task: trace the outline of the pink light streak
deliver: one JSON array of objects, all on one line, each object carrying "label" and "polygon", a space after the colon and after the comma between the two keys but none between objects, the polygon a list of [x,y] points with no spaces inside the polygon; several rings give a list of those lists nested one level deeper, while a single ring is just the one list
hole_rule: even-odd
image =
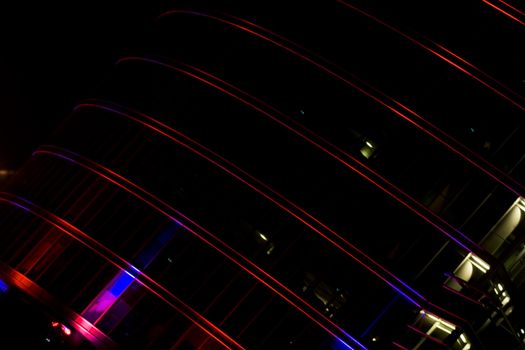
[{"label": "pink light streak", "polygon": [[[374,92],[368,91],[324,65],[316,61],[316,59],[341,70],[343,70],[324,58],[305,49],[293,42],[279,35],[251,22],[232,16],[228,17],[268,34],[268,37],[246,27],[225,19],[208,14],[184,10],[175,10],[164,13],[160,18],[166,17],[173,14],[188,14],[206,17],[241,30],[273,44],[307,62],[315,66],[319,69],[351,86],[411,124],[462,158],[494,180],[515,194],[521,196],[520,192],[506,182],[501,180],[500,176],[504,178],[523,190],[525,186],[518,182],[513,178],[469,148],[403,104],[351,74],[344,72]],[[337,1],[371,19],[393,31],[451,65],[486,87],[524,112],[525,106],[489,83],[470,72],[454,61],[419,41],[360,9],[341,0]],[[432,43],[439,48],[473,69],[519,99],[524,100],[522,96],[515,92],[458,55],[438,44]],[[432,128],[438,135],[427,129],[406,115],[395,107],[396,105]],[[471,156],[476,157],[476,162],[462,152],[466,152]],[[479,160],[492,170],[487,169],[479,164]],[[393,104],[384,101],[374,93],[388,100]],[[307,53],[316,58],[309,57],[299,51]],[[452,145],[442,138],[448,139],[455,145]],[[278,39],[286,43],[280,43]]]},{"label": "pink light streak", "polygon": [[[84,157],[54,146],[43,146],[32,154],[37,155],[50,155],[70,161],[96,174],[102,178],[124,190],[142,201],[157,211],[171,219],[206,244],[224,256],[282,298],[291,305],[330,334],[337,337],[347,333],[341,328],[295,293],[257,265],[220,239],[218,236],[205,229],[186,216],[146,190],[111,170]],[[355,339],[351,338],[352,342],[356,343]]]},{"label": "pink light streak", "polygon": [[[75,108],[95,108],[118,114],[136,122],[170,139],[185,148],[210,162],[267,199],[311,229],[337,248],[374,274],[400,293],[417,306],[421,307],[420,302],[431,308],[437,309],[459,320],[464,321],[460,317],[430,302],[381,265],[354,246],[336,232],[313,217],[283,196],[278,194],[272,189],[230,162],[178,131],[146,115],[112,103],[91,101],[79,105]],[[256,185],[260,185],[272,193],[270,195]],[[323,228],[315,227],[319,223]],[[322,228],[328,231],[323,233]],[[399,289],[398,282],[403,290]],[[298,214],[294,209],[300,210]],[[368,263],[375,267],[371,268]],[[252,179],[255,184],[249,181]],[[415,299],[421,300],[418,303]],[[312,223],[309,219],[314,219]],[[365,263],[360,259],[365,259]]]},{"label": "pink light streak", "polygon": [[[117,268],[124,271],[134,268],[131,264],[120,256],[88,235],[71,224],[48,211],[33,204],[13,194],[2,192],[0,195],[0,201],[8,203],[22,209],[46,222],[72,238]],[[142,272],[140,272],[135,281],[143,285],[146,289],[169,305],[221,344],[228,349],[245,349],[228,335],[171,293],[170,291]]]},{"label": "pink light streak", "polygon": [[[161,18],[174,14],[189,14],[209,18],[241,30],[271,43],[313,65],[329,75],[338,79],[353,87],[414,126],[458,155],[480,170],[492,179],[500,184],[519,197],[521,193],[498,177],[501,176],[508,178],[510,177],[486,161],[482,161],[493,170],[487,169],[465,155],[458,149],[445,141],[412,119],[396,108],[398,105],[421,120],[424,120],[424,118],[383,93],[378,92],[383,96],[395,103],[393,105],[384,101],[379,97],[357,85],[353,82],[343,77],[332,70],[299,52],[298,49],[293,49],[273,39],[256,32],[248,28],[225,19],[217,17],[212,15],[182,10],[174,10],[163,14]],[[447,235],[458,244],[469,250],[483,251],[480,247],[458,230],[449,224],[427,208],[365,165],[355,159],[351,160],[355,162],[381,180],[387,183],[389,187],[400,193],[397,196],[385,188],[380,188],[429,223]],[[428,218],[428,216],[432,217],[462,237],[467,242],[461,242],[454,238],[445,230]],[[119,63],[130,59],[149,61],[153,63],[159,61],[153,59],[137,57],[127,57],[118,61]],[[432,50],[432,51],[466,72],[468,72],[440,54]],[[443,131],[425,120],[426,124],[431,126],[436,130],[446,135]],[[188,73],[177,67],[170,67],[191,76],[196,75],[193,73]],[[297,134],[303,137],[300,133],[287,126],[281,124]],[[212,83],[204,81],[203,82],[216,87],[216,82]],[[252,106],[261,112],[260,108],[254,107],[252,103],[242,102]],[[447,135],[448,138],[460,144],[458,141]],[[362,176],[360,172],[352,166],[351,168]],[[170,66],[170,64],[162,63],[156,63],[166,66]],[[229,83],[223,83],[228,87],[233,87]],[[212,75],[204,73],[208,79]],[[517,104],[521,109],[525,110],[525,107]],[[349,154],[344,154],[345,157],[352,158]],[[491,172],[494,171],[499,172],[497,176]],[[469,149],[465,146],[461,145],[462,149]],[[405,203],[406,200],[410,200],[411,204]],[[402,35],[414,40],[405,34],[401,33]],[[414,206],[418,206],[418,210],[414,210]],[[214,77],[217,82],[221,79]],[[185,68],[191,66],[184,64]],[[478,154],[477,159],[482,159]],[[249,96],[245,92],[243,96]],[[251,23],[247,21],[242,21],[245,23]],[[378,90],[373,88],[377,94]],[[303,130],[307,129],[301,125]],[[470,151],[471,155],[476,153]],[[225,88],[218,88],[222,91]],[[315,147],[320,147],[317,143]],[[327,148],[322,150],[327,152]],[[372,182],[377,186],[377,182]],[[260,28],[259,26],[253,25],[255,27]],[[338,149],[339,152],[345,152]],[[236,93],[240,90],[236,89]],[[332,152],[331,156],[335,156]],[[403,196],[405,200],[401,199]],[[307,131],[312,134],[313,132]],[[202,80],[202,78],[196,78]]]}]

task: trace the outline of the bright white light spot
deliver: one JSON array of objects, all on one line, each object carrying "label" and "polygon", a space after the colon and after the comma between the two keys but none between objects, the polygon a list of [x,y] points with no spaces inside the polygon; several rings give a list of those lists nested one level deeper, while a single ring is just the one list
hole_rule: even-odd
[{"label": "bright white light spot", "polygon": [[472,254],[473,253],[469,253],[467,256],[472,264],[484,273],[485,273],[490,269],[490,265],[483,260],[477,256]]},{"label": "bright white light spot", "polygon": [[71,334],[71,330],[69,328],[64,325],[62,325],[61,328],[62,331],[65,335],[69,336]]}]

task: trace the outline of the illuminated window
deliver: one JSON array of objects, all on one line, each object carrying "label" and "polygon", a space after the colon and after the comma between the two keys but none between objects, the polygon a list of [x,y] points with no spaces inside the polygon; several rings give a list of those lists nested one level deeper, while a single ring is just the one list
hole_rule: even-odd
[{"label": "illuminated window", "polygon": [[518,284],[521,284],[525,279],[525,246],[522,238],[525,233],[525,200],[519,196],[516,200],[482,240],[481,245],[489,252],[496,257],[507,256],[503,263],[505,268],[509,274],[510,278]]},{"label": "illuminated window", "polygon": [[490,269],[490,265],[480,258],[472,253],[468,253],[467,255],[454,271],[453,273],[456,278],[450,278],[445,282],[447,286],[458,291],[462,290],[463,287],[461,283],[459,283],[458,279],[462,281],[467,282],[471,280],[476,280],[484,274]]},{"label": "illuminated window", "polygon": [[493,287],[493,292],[496,296],[497,298],[500,302],[503,307],[507,306],[509,303],[511,299],[507,292],[502,284],[498,282]]},{"label": "illuminated window", "polygon": [[[416,325],[421,331],[438,340],[443,341],[451,335],[455,331],[457,331],[457,326],[431,313],[421,310],[419,319],[416,323]],[[456,349],[467,350],[471,349],[471,344],[466,334],[461,332],[455,342],[457,345],[452,348]],[[414,350],[421,349],[427,338],[422,337],[416,345],[412,349]]]},{"label": "illuminated window", "polygon": [[372,141],[368,139],[364,139],[364,144],[360,150],[360,152],[365,158],[369,159],[373,156],[377,149],[377,145]]},{"label": "illuminated window", "polygon": [[483,239],[481,245],[489,252],[497,257],[501,255],[503,251],[507,249],[508,245],[508,241],[513,239],[519,232],[520,224],[525,216],[525,202],[523,198],[519,197],[495,225],[491,229]]}]

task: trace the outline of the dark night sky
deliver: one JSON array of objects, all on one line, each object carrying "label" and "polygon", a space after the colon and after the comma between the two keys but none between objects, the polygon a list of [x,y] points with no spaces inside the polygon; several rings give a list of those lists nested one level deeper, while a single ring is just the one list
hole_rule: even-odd
[{"label": "dark night sky", "polygon": [[111,68],[115,57],[140,35],[142,25],[158,12],[154,2],[128,2],[120,0],[103,1],[99,0],[64,2],[8,2],[2,5],[0,13],[0,40],[2,47],[0,54],[0,102],[2,106],[2,114],[0,118],[0,167],[16,168],[28,157],[33,149],[42,142],[58,122],[65,117],[79,98],[85,97],[100,83]]},{"label": "dark night sky", "polygon": [[[129,47],[139,38],[145,25],[170,4],[175,6],[181,1],[148,1],[130,2],[122,0],[80,0],[69,3],[6,2],[0,13],[0,40],[2,47],[0,54],[0,101],[2,108],[0,119],[0,167],[17,168],[45,138],[59,121],[67,115],[77,100],[90,94],[110,71],[115,58]],[[490,72],[502,77],[512,86],[524,93],[525,55],[520,54],[517,48],[525,33],[525,29],[490,9],[477,0],[454,1],[397,1],[374,0],[354,2],[372,8],[377,15],[410,28],[420,30],[478,63]]]}]

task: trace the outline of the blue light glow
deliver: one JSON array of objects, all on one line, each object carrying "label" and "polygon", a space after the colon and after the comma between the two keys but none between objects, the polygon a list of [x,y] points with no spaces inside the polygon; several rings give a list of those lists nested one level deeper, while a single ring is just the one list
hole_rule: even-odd
[{"label": "blue light glow", "polygon": [[[347,344],[342,340],[338,338],[334,338],[330,348],[332,350],[347,350],[349,349],[354,350],[354,348],[353,348]],[[363,349],[366,349],[364,346]]]},{"label": "blue light glow", "polygon": [[9,287],[9,286],[6,282],[1,279],[0,280],[0,292],[4,293],[8,291]]},{"label": "blue light glow", "polygon": [[136,262],[137,265],[144,269],[149,265],[173,237],[180,226],[176,223],[172,225],[167,229],[162,232],[151,242],[147,248],[142,251]]},{"label": "blue light glow", "polygon": [[156,257],[160,252],[169,242],[172,239],[180,225],[175,223],[155,237],[149,244],[140,254],[135,263],[140,269],[128,263],[128,268],[117,273],[114,277],[91,303],[87,309],[83,312],[83,316],[89,321],[94,322],[104,315],[110,309],[132,284],[137,277],[141,274],[141,270],[145,269]]},{"label": "blue light glow", "polygon": [[123,271],[119,273],[119,274],[114,280],[113,284],[109,286],[108,291],[113,295],[118,298],[131,284],[135,278],[135,277]]}]

